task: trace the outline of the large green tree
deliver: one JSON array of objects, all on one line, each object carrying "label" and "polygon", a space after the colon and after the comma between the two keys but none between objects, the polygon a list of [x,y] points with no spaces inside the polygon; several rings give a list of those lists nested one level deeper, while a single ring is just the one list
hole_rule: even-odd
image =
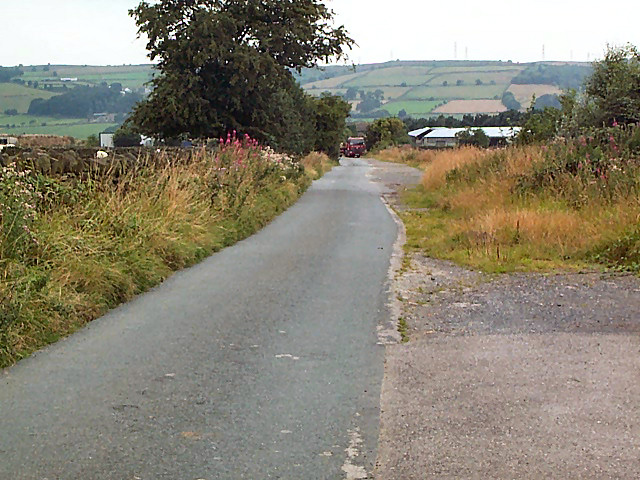
[{"label": "large green tree", "polygon": [[409,138],[406,131],[404,123],[399,119],[394,117],[376,120],[367,126],[366,137],[367,149],[380,149],[404,143],[408,143]]},{"label": "large green tree", "polygon": [[325,153],[332,158],[338,158],[340,153],[339,144],[344,138],[345,122],[351,111],[351,105],[340,97],[328,95],[324,95],[315,100],[316,104],[315,111],[315,140],[314,149]]},{"label": "large green tree", "polygon": [[303,138],[308,128],[295,123],[303,120],[308,122],[313,119],[308,110],[312,103],[295,82],[291,71],[314,66],[320,61],[343,57],[346,49],[353,44],[343,26],[334,27],[332,23],[333,12],[319,0],[161,0],[153,4],[143,1],[129,13],[136,19],[139,34],[148,37],[147,47],[151,60],[156,61],[158,72],[153,81],[154,88],[147,100],[139,104],[129,120],[141,133],[168,138],[183,135],[195,137],[216,137],[234,129],[274,144],[284,149],[305,143]]},{"label": "large green tree", "polygon": [[586,99],[583,111],[584,122],[596,127],[604,125],[610,126],[615,122],[622,124],[640,123],[640,54],[637,48],[631,44],[623,47],[609,47],[604,59],[593,63],[593,74],[585,81],[585,93]]}]

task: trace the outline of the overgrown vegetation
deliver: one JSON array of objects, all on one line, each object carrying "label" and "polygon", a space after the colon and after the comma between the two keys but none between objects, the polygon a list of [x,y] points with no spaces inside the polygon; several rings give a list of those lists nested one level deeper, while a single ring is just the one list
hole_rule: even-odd
[{"label": "overgrown vegetation", "polygon": [[229,135],[215,151],[196,150],[189,160],[177,159],[166,153],[159,158],[143,157],[125,171],[95,172],[81,176],[47,177],[13,165],[3,168],[0,175],[0,367],[9,365],[44,345],[72,332],[109,309],[156,285],[176,270],[195,263],[211,253],[253,233],[294,202],[310,183],[330,167],[330,160],[325,155],[315,154],[298,162],[260,146],[250,138],[236,139]]},{"label": "overgrown vegetation", "polygon": [[[494,272],[521,270],[578,269],[597,265],[640,273],[640,124],[640,71],[637,50],[631,46],[609,50],[604,60],[594,64],[593,75],[587,79],[584,95],[570,92],[561,97],[562,109],[528,110],[519,144],[498,151],[466,147],[429,153],[423,164],[425,173],[421,187],[407,194],[406,201],[415,209],[400,213],[407,226],[409,248],[419,249],[431,255]],[[411,163],[410,153],[403,152],[403,160]]]}]

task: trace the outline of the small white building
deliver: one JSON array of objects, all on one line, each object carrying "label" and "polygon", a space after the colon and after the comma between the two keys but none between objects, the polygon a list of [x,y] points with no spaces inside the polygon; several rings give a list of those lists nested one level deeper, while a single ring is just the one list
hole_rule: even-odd
[{"label": "small white building", "polygon": [[2,134],[0,134],[0,150],[1,152],[4,148],[16,146],[18,143],[18,138],[14,136]]},{"label": "small white building", "polygon": [[103,148],[114,148],[114,133],[110,133],[102,132],[99,135],[100,147]]},{"label": "small white building", "polygon": [[[453,148],[459,145],[457,134],[468,129],[466,128],[428,127],[422,129],[412,131],[408,133],[412,139],[415,146],[425,148]],[[490,140],[490,146],[494,146],[505,145],[514,139],[520,131],[521,127],[471,127],[470,130],[482,130]]]}]

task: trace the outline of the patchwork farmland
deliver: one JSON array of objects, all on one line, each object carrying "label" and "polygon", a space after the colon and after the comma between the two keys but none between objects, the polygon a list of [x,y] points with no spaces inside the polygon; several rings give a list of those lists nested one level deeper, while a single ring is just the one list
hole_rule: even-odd
[{"label": "patchwork farmland", "polygon": [[[505,92],[511,92],[524,110],[529,107],[533,96],[557,95],[570,85],[564,85],[555,78],[545,83],[544,72],[548,64],[516,64],[509,62],[434,61],[398,62],[326,69],[324,78],[313,78],[309,72],[304,73],[298,78],[306,91],[314,95],[319,95],[325,92],[345,96],[354,106],[354,116],[361,117],[404,114],[415,117],[442,114],[459,115],[481,113],[495,114],[508,109],[502,102]],[[382,92],[383,99],[376,115],[370,115],[357,109],[361,96],[370,92]],[[578,70],[586,75],[590,68],[588,64],[567,63],[567,69],[572,75]],[[533,72],[538,83],[525,84],[519,83],[521,79],[534,77]]]},{"label": "patchwork farmland", "polygon": [[28,115],[29,107],[32,101],[39,98],[46,100],[79,86],[95,86],[104,82],[110,85],[116,83],[132,91],[144,92],[145,86],[153,77],[153,69],[151,65],[89,66],[56,65],[36,65],[22,67],[23,73],[19,78],[20,84],[12,82],[0,83],[0,132],[14,135],[31,134],[43,134],[66,135],[82,139],[115,126],[115,123],[95,123],[87,118],[59,118],[48,116]]},{"label": "patchwork farmland", "polygon": [[[325,92],[345,97],[353,107],[353,117],[367,121],[384,115],[423,117],[434,115],[462,115],[466,113],[496,113],[504,111],[503,95],[510,91],[523,110],[529,107],[532,96],[556,95],[566,88],[575,86],[575,79],[590,72],[587,64],[515,64],[507,62],[437,61],[398,61],[387,63],[352,66],[331,66],[321,69],[305,69],[296,77],[304,89],[312,95],[320,95]],[[97,123],[87,118],[60,118],[28,115],[29,106],[35,98],[47,99],[79,86],[95,86],[104,82],[110,85],[117,83],[123,88],[144,94],[146,85],[154,77],[152,65],[91,66],[38,65],[22,67],[24,74],[18,78],[22,83],[0,83],[0,132],[17,135],[34,133],[69,135],[81,139],[117,125],[113,123]],[[357,108],[361,102],[361,93],[381,95],[380,106],[372,111],[362,111]],[[562,83],[563,74],[574,83]]]}]

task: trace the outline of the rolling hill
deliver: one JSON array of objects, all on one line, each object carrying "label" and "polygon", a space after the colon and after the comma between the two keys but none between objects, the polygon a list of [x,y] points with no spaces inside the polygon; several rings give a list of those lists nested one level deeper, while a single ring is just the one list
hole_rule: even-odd
[{"label": "rolling hill", "polygon": [[[96,86],[104,82],[110,85],[116,83],[133,91],[144,92],[145,84],[153,78],[153,65],[90,66],[56,65],[36,65],[22,67],[24,74],[16,79],[21,83],[0,83],[0,132],[18,135],[35,133],[68,135],[83,139],[89,135],[98,133],[115,124],[93,123],[86,118],[73,119],[44,117],[26,114],[32,101],[38,98],[46,100],[79,86]],[[8,115],[4,113],[15,109],[19,115]]]},{"label": "rolling hill", "polygon": [[[507,109],[502,100],[505,92],[511,92],[523,109],[529,108],[533,94],[537,97],[548,94],[557,95],[567,88],[579,88],[583,80],[591,71],[590,65],[582,63],[559,63],[555,62],[523,64],[508,62],[447,61],[415,61],[409,62],[398,61],[379,64],[372,64],[349,67],[328,67],[322,70],[314,69],[303,70],[297,79],[306,91],[314,95],[320,95],[325,92],[343,96],[354,105],[353,117],[372,118],[383,116],[403,114],[416,117],[440,114],[461,115],[468,113],[499,113]],[[373,111],[359,111],[357,107],[363,95],[376,92],[383,94],[382,104]]]}]

